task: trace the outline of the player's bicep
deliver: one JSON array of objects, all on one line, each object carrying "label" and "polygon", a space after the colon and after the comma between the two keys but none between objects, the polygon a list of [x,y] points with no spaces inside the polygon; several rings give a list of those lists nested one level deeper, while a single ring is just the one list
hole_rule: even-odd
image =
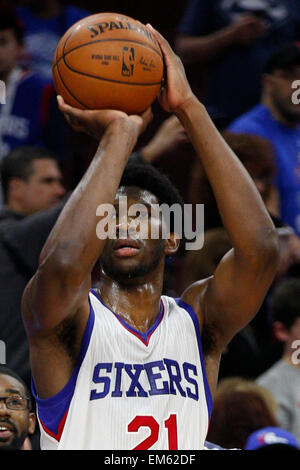
[{"label": "player's bicep", "polygon": [[209,280],[205,289],[202,294],[202,304],[204,311],[205,322],[214,329],[214,333],[218,343],[221,348],[227,345],[234,335],[249,323],[256,314],[260,307],[263,301],[274,276],[274,267],[267,264],[264,265],[254,258],[246,259],[238,256],[233,248],[223,258],[216,269],[215,273]]},{"label": "player's bicep", "polygon": [[88,320],[90,311],[88,298],[89,280],[76,293],[68,285],[43,275],[38,271],[26,287],[22,301],[22,312],[29,343],[31,368],[37,395],[41,398],[47,398],[57,394],[69,381],[78,358],[83,336]]}]

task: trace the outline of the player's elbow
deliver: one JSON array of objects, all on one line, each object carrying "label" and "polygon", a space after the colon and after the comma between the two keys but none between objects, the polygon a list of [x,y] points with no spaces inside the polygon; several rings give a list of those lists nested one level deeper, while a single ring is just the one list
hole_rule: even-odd
[{"label": "player's elbow", "polygon": [[275,272],[276,272],[279,263],[280,251],[278,234],[276,229],[273,226],[267,233],[263,234],[259,239],[256,245],[255,252],[255,259],[258,265],[264,268],[269,267],[267,268]]}]

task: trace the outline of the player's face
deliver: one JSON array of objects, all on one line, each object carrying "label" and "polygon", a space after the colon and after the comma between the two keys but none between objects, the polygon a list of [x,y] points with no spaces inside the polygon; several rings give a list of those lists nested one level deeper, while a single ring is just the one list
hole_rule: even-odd
[{"label": "player's face", "polygon": [[[103,271],[111,278],[118,281],[125,281],[130,279],[143,278],[149,273],[153,271],[161,264],[163,264],[165,249],[165,241],[153,234],[160,234],[160,230],[161,224],[160,217],[155,215],[151,209],[159,203],[157,199],[151,192],[135,187],[123,187],[118,190],[115,202],[115,206],[116,238],[111,238],[107,240],[106,244],[101,256],[100,261]],[[135,209],[140,209],[139,213]],[[135,206],[138,204],[142,206]]]},{"label": "player's face", "polygon": [[[0,450],[17,450],[21,448],[27,435],[34,433],[35,417],[33,413],[30,413],[28,407],[24,410],[16,410],[7,408],[3,400],[0,400]],[[25,393],[23,386],[14,378],[0,373],[0,397],[15,397],[19,396],[24,397]]]},{"label": "player's face", "polygon": [[289,122],[293,125],[300,123],[300,105],[293,102],[292,96],[295,90],[292,85],[295,81],[300,79],[300,66],[295,66],[289,71],[279,70],[274,73],[270,78],[270,91],[273,102],[275,106],[278,110],[281,115]]},{"label": "player's face", "polygon": [[61,183],[62,175],[56,163],[53,159],[37,159],[32,162],[33,170],[27,181],[21,182],[19,191],[22,197],[22,204],[24,208],[24,212],[28,214],[49,208],[57,204],[65,193],[65,190]]},{"label": "player's face", "polygon": [[22,47],[18,42],[16,38],[13,30],[9,29],[0,30],[0,76],[3,76],[4,79],[9,74],[18,61],[22,51]]}]

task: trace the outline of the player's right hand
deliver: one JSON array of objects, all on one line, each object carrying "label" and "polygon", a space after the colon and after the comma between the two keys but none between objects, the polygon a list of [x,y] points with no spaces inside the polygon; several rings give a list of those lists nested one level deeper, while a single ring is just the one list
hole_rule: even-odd
[{"label": "player's right hand", "polygon": [[151,121],[153,116],[150,107],[142,115],[133,115],[129,116],[124,112],[116,110],[82,110],[71,106],[65,103],[60,94],[57,98],[59,109],[64,115],[67,121],[74,130],[78,132],[83,132],[97,139],[101,139],[105,131],[113,126],[120,126],[130,134],[136,138],[143,132]]},{"label": "player's right hand", "polygon": [[164,59],[166,78],[166,82],[161,91],[159,98],[160,103],[164,110],[168,112],[172,112],[175,114],[189,102],[196,99],[189,85],[181,59],[175,54],[167,40],[156,30],[151,25],[147,24],[146,26],[157,41],[161,49]]}]

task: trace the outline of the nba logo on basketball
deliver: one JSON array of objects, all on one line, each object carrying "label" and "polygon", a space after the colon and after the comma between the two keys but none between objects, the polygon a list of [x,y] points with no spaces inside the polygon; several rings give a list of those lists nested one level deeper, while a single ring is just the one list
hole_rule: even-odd
[{"label": "nba logo on basketball", "polygon": [[134,48],[129,48],[125,46],[124,48],[123,46],[123,52],[122,71],[122,75],[125,76],[131,77],[133,75],[134,67],[134,61],[135,55]]},{"label": "nba logo on basketball", "polygon": [[0,104],[6,104],[6,88],[5,84],[1,79],[0,81]]}]

